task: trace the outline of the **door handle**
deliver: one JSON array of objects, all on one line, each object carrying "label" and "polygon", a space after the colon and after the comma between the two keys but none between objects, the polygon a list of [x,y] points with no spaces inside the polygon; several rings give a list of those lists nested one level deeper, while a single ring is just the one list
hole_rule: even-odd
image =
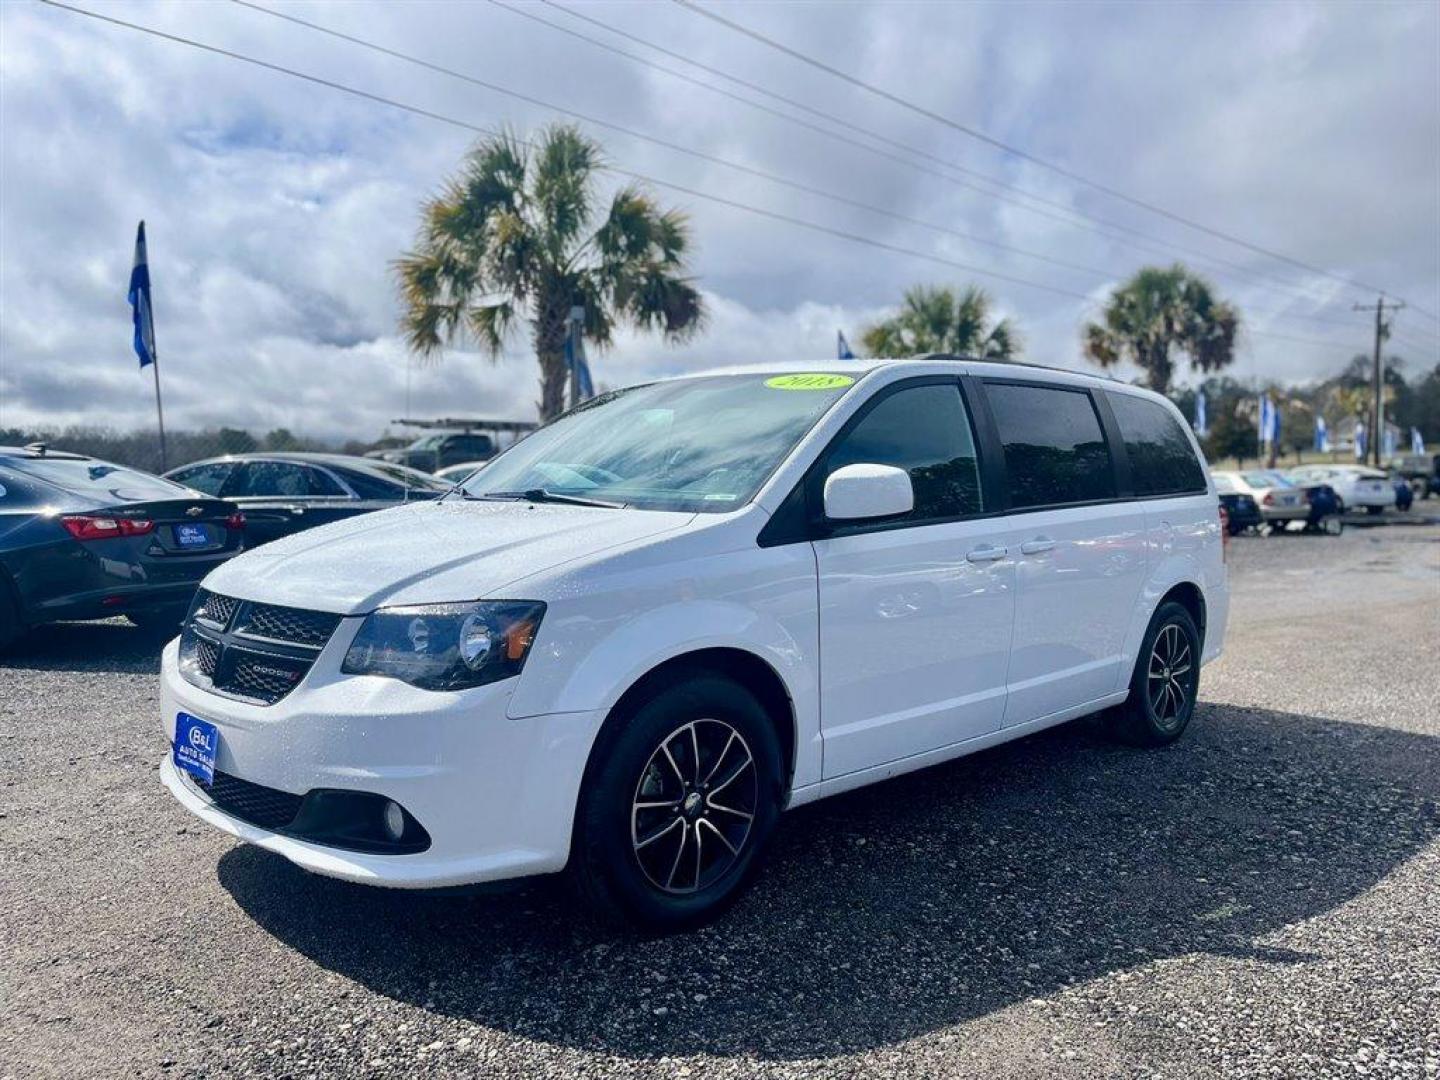
[{"label": "door handle", "polygon": [[1055,540],[1042,536],[1023,542],[1020,546],[1021,553],[1025,555],[1039,554],[1053,550],[1055,546]]},{"label": "door handle", "polygon": [[967,553],[966,557],[968,561],[977,563],[996,560],[1004,558],[1007,553],[1006,546],[984,546],[973,549]]}]

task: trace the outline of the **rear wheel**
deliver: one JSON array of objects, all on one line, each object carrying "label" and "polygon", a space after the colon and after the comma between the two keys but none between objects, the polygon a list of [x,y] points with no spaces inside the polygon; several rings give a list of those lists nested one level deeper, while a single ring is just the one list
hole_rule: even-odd
[{"label": "rear wheel", "polygon": [[5,649],[19,639],[25,629],[19,607],[4,575],[0,573],[0,651]]},{"label": "rear wheel", "polygon": [[1128,700],[1111,711],[1109,718],[1110,731],[1122,741],[1139,746],[1160,746],[1172,742],[1182,734],[1192,718],[1198,689],[1201,644],[1199,632],[1189,611],[1178,602],[1166,602],[1157,609],[1145,634],[1132,677]]},{"label": "rear wheel", "polygon": [[661,931],[693,926],[716,916],[740,894],[752,878],[779,813],[781,793],[779,745],[772,720],[751,694],[739,685],[716,675],[700,674],[657,690],[625,717],[613,717],[598,744],[581,793],[570,869],[584,897],[603,914]]}]

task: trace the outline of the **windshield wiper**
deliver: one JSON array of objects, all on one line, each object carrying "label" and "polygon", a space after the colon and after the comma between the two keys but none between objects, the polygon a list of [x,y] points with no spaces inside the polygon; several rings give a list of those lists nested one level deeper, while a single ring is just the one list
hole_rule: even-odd
[{"label": "windshield wiper", "polygon": [[479,495],[466,495],[467,498],[494,500],[508,500],[564,504],[616,509],[623,508],[626,504],[622,503],[588,498],[553,491],[543,488],[534,488],[521,491],[509,491],[489,492]]}]

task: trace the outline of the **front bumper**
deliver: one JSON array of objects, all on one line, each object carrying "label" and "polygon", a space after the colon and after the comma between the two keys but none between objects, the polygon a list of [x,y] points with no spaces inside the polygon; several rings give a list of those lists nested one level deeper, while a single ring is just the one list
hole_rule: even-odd
[{"label": "front bumper", "polygon": [[416,854],[373,854],[332,847],[261,828],[226,813],[166,755],[159,772],[164,785],[187,810],[230,835],[275,852],[312,872],[362,883],[407,888],[454,886],[558,871],[566,865],[576,803],[587,756],[605,713],[577,712],[513,719],[505,714],[515,680],[452,694],[423,691],[390,678],[342,676],[338,667],[360,620],[347,618],[300,685],[275,705],[263,706],[221,697],[187,683],[177,671],[177,643],[165,647],[161,673],[161,727],[167,741],[173,738],[176,713],[185,711],[215,724],[220,734],[216,768],[233,776],[298,796],[317,788],[369,791],[398,801],[430,833],[430,847]]}]

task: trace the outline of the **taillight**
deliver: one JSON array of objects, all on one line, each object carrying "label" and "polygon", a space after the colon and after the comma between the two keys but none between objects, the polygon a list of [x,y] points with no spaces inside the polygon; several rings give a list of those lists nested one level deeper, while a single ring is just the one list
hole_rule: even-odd
[{"label": "taillight", "polygon": [[242,530],[245,528],[246,520],[243,512],[237,511],[228,516],[225,520],[226,528],[232,530]]},{"label": "taillight", "polygon": [[1222,562],[1228,561],[1228,545],[1230,541],[1230,535],[1229,526],[1230,516],[1226,507],[1222,504],[1219,508],[1219,518],[1222,548]]},{"label": "taillight", "polygon": [[1274,496],[1273,492],[1267,492],[1263,497],[1262,502],[1264,505],[1269,506],[1274,504]]},{"label": "taillight", "polygon": [[145,535],[153,532],[154,522],[148,519],[85,515],[66,515],[61,518],[62,524],[74,538],[84,541]]}]

